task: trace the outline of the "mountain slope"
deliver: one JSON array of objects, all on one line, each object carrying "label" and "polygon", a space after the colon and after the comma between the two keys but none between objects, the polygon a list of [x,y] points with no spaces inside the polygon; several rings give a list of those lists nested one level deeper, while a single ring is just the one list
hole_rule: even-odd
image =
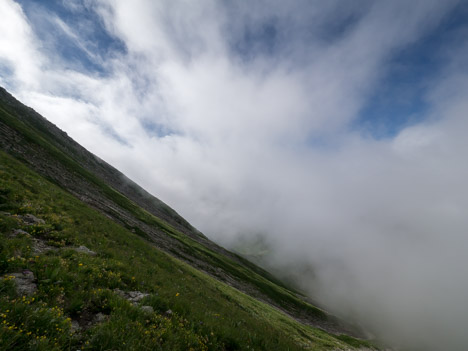
[{"label": "mountain slope", "polygon": [[[107,301],[107,305],[100,302],[98,310],[105,308],[105,321],[83,333],[74,333],[64,341],[86,346],[86,341],[99,345],[105,343],[99,333],[107,333],[124,320],[130,324],[146,316],[138,308],[128,307],[113,289],[128,291],[137,288],[152,295],[146,297],[148,303],[156,312],[151,315],[155,324],[179,322],[166,328],[174,333],[175,345],[165,343],[156,337],[148,342],[166,349],[183,349],[189,346],[201,349],[243,349],[254,345],[261,349],[344,349],[359,341],[342,336],[338,338],[325,332],[301,324],[281,313],[278,309],[297,319],[335,334],[346,332],[345,328],[325,312],[301,300],[296,294],[262,269],[211,242],[169,207],[149,194],[118,171],[87,151],[48,121],[1,89],[0,94],[0,147],[12,156],[1,153],[2,209],[10,214],[2,214],[2,235],[7,245],[2,248],[2,274],[11,273],[14,269],[30,269],[38,280],[39,297],[49,306],[59,306],[72,318],[81,322],[90,311],[96,312],[93,291]],[[20,215],[32,214],[45,220],[44,224],[28,225]],[[48,249],[33,260],[34,245],[58,246],[57,250]],[[72,249],[82,244],[96,252],[96,256],[81,255]],[[90,276],[82,275],[71,266],[77,261],[89,270]],[[2,279],[3,288],[12,299],[16,300],[7,279]],[[50,283],[63,288],[62,295],[50,294]],[[112,281],[108,273],[121,274],[120,280]],[[132,339],[130,334],[120,332],[123,340]],[[73,288],[73,282],[80,284],[79,295]],[[37,262],[45,263],[48,267],[42,271]],[[107,274],[107,281],[99,282],[99,273],[103,277]],[[26,232],[12,237],[19,228]],[[21,260],[10,260],[17,252]],[[168,309],[175,311],[174,316],[165,314]],[[115,266],[105,269],[110,262]],[[186,340],[180,345],[175,340]],[[181,338],[182,333],[191,340]],[[269,303],[272,308],[257,300]],[[255,341],[248,335],[255,335]]]}]

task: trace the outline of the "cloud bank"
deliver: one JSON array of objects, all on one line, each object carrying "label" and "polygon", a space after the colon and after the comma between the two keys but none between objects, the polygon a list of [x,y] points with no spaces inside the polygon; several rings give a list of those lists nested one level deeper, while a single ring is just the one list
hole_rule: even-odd
[{"label": "cloud bank", "polygon": [[[355,319],[371,332],[393,344],[420,350],[463,350],[468,341],[464,328],[468,323],[468,278],[464,271],[468,241],[468,209],[467,118],[468,105],[467,28],[462,17],[468,13],[463,1],[370,2],[306,1],[207,2],[134,0],[60,1],[46,7],[25,1],[1,0],[0,83],[63,129],[76,140],[173,207],[208,236],[230,246],[239,235],[265,234],[273,247],[275,265],[307,262],[314,266],[314,276],[302,275],[300,284],[331,311]],[[410,106],[403,112],[396,110],[384,119],[370,107],[384,97],[391,105]]]}]

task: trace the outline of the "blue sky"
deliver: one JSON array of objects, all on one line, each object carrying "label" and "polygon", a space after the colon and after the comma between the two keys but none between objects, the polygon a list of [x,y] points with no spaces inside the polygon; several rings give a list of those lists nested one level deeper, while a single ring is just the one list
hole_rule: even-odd
[{"label": "blue sky", "polygon": [[263,232],[273,247],[276,265],[292,266],[305,261],[315,266],[316,277],[302,277],[303,288],[336,313],[349,313],[376,334],[410,348],[436,351],[450,344],[452,350],[464,350],[468,342],[464,326],[468,325],[468,279],[458,271],[468,264],[466,257],[468,217],[467,113],[468,109],[468,2],[464,0],[326,1],[241,1],[62,0],[50,1],[0,0],[0,84],[53,122],[84,146],[172,206],[210,238],[229,246],[239,237]]},{"label": "blue sky", "polygon": [[356,119],[354,126],[358,129],[363,130],[376,138],[394,137],[399,131],[408,126],[422,122],[429,107],[425,97],[432,84],[437,81],[449,59],[446,54],[449,50],[466,36],[468,28],[468,3],[458,3],[434,28],[426,33],[416,42],[390,56],[386,68],[376,86],[375,92],[371,95]]},{"label": "blue sky", "polygon": [[[24,12],[37,36],[41,38],[46,50],[53,52],[57,60],[68,68],[95,73],[106,74],[106,68],[102,61],[119,54],[125,54],[125,46],[123,42],[108,32],[99,16],[93,11],[83,5],[67,6],[63,1],[40,1],[25,0],[17,2],[22,6]],[[78,42],[76,38],[70,37],[72,32],[65,30],[61,23],[70,28],[83,42]],[[80,45],[85,42],[84,46]]]}]

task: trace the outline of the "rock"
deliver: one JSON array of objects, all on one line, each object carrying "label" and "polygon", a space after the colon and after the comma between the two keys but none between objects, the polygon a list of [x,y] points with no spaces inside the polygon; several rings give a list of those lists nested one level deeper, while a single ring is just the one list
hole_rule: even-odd
[{"label": "rock", "polygon": [[85,246],[82,245],[77,248],[75,248],[73,249],[77,252],[86,254],[91,256],[95,256],[97,255],[96,252],[93,251],[89,249]]},{"label": "rock", "polygon": [[141,306],[141,310],[146,313],[154,313],[154,310],[152,306],[150,306],[144,305],[146,306]]},{"label": "rock", "polygon": [[114,292],[123,297],[134,304],[138,303],[140,301],[144,298],[148,296],[149,296],[149,294],[138,291],[133,291],[125,292],[119,289],[114,289]]},{"label": "rock", "polygon": [[82,329],[81,328],[79,324],[78,321],[74,320],[72,320],[71,325],[71,332],[74,333],[78,332]]},{"label": "rock", "polygon": [[115,287],[114,292],[123,297],[125,297],[125,294],[127,294],[123,291],[117,288],[116,289]]},{"label": "rock", "polygon": [[75,320],[72,321],[72,331],[75,332],[81,331],[79,332],[85,331],[97,324],[104,322],[108,319],[108,315],[101,313],[96,313],[86,308],[82,310],[78,311],[79,313]]},{"label": "rock", "polygon": [[100,323],[106,320],[107,319],[106,315],[105,315],[102,313],[97,313],[94,318],[93,320],[93,324]]},{"label": "rock", "polygon": [[44,243],[44,241],[35,238],[34,240],[33,238],[33,253],[37,255],[37,254],[41,254],[44,253],[48,251],[57,250],[57,248],[50,246]]},{"label": "rock", "polygon": [[126,294],[128,294],[128,298],[127,299],[132,302],[136,302],[134,303],[141,301],[141,300],[150,295],[147,293],[143,293],[139,291],[131,291]]},{"label": "rock", "polygon": [[20,273],[13,273],[9,275],[16,277],[15,278],[16,288],[19,295],[30,295],[34,294],[37,290],[37,286],[35,282],[35,278],[33,272],[29,270],[24,270]]},{"label": "rock", "polygon": [[22,216],[17,216],[21,218],[26,225],[45,224],[45,221],[42,219],[40,219],[31,214],[27,214]]},{"label": "rock", "polygon": [[29,233],[21,229],[15,229],[11,235],[13,237],[15,237],[19,235],[31,236]]}]

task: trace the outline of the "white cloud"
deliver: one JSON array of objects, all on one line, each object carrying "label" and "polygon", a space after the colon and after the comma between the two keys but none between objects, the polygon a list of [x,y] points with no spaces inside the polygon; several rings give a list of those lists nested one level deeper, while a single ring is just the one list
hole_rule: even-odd
[{"label": "white cloud", "polygon": [[[394,138],[375,140],[363,137],[348,128],[373,91],[378,88],[392,55],[422,38],[444,18],[455,2],[426,1],[360,2],[350,7],[338,2],[263,2],[234,4],[227,9],[216,3],[103,0],[85,5],[99,13],[108,30],[123,41],[128,49],[104,62],[109,74],[102,75],[63,69],[62,58],[41,49],[42,38],[36,37],[19,5],[11,1],[0,2],[0,12],[9,14],[0,25],[0,58],[13,68],[13,74],[0,80],[19,97],[52,120],[82,144],[171,205],[212,238],[227,243],[239,233],[267,233],[277,249],[276,263],[307,260],[316,266],[316,280],[305,276],[303,284],[338,313],[348,311],[374,332],[393,341],[427,350],[450,344],[453,350],[462,350],[467,341],[462,328],[468,321],[464,300],[468,292],[468,281],[460,271],[467,263],[465,258],[468,199],[465,132],[468,95],[467,73],[463,61],[467,48],[466,41],[450,47],[444,52],[447,65],[430,85],[426,97],[429,107],[421,123],[404,129]],[[236,55],[233,44],[244,38],[245,27],[257,28],[270,21],[277,26],[278,34],[274,56],[259,48],[250,56]],[[59,22],[68,36],[88,51],[93,48],[79,32],[64,22]],[[332,24],[351,18],[343,33]]]},{"label": "white cloud", "polygon": [[[41,67],[44,59],[37,51],[37,42],[32,31],[27,22],[27,20],[19,5],[10,0],[0,1],[0,13],[2,13],[2,21],[0,21],[0,58],[0,62],[12,69],[15,79],[12,84],[20,84],[37,90]],[[0,82],[3,83],[4,77]]]}]

